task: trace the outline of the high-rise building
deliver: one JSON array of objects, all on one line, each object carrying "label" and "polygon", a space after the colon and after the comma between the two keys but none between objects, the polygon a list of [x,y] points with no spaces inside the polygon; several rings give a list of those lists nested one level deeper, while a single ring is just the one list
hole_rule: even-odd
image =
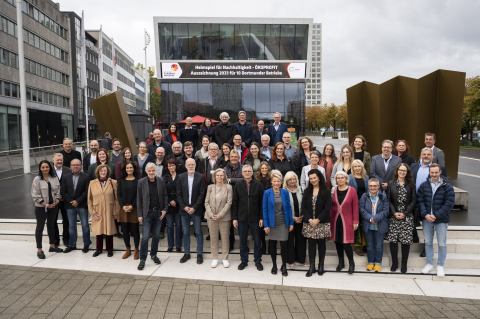
[{"label": "high-rise building", "polygon": [[16,0],[0,0],[0,151],[22,148],[21,128],[20,93],[19,83],[20,79],[18,49],[18,38],[24,40],[25,73],[27,108],[30,143],[30,147],[50,145],[53,141],[58,144],[66,137],[74,139],[73,121],[72,96],[70,29],[70,19],[60,11],[59,5],[49,0],[22,1],[23,21],[23,29],[19,35],[17,29]]},{"label": "high-rise building", "polygon": [[136,105],[136,114],[148,114],[145,109],[146,105],[146,98],[147,98],[146,94],[145,81],[143,76],[144,70],[139,70],[135,69],[135,83]]},{"label": "high-rise building", "polygon": [[310,76],[307,81],[306,90],[306,106],[309,107],[316,105],[322,105],[322,23],[313,23],[313,27],[311,35],[312,49]]}]

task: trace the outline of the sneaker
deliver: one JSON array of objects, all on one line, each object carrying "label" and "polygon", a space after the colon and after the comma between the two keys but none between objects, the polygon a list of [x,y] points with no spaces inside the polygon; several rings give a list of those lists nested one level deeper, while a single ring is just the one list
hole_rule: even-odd
[{"label": "sneaker", "polygon": [[437,276],[442,277],[444,277],[445,276],[444,267],[440,266],[437,266]]},{"label": "sneaker", "polygon": [[218,264],[218,259],[213,259],[211,264],[211,268],[216,268]]},{"label": "sneaker", "polygon": [[433,268],[433,265],[429,264],[427,264],[422,270],[421,272],[424,274],[428,274]]},{"label": "sneaker", "polygon": [[379,265],[375,265],[373,268],[374,271],[376,272],[380,272],[381,270],[381,266]]},{"label": "sneaker", "polygon": [[223,264],[224,268],[228,268],[229,267],[229,263],[228,260],[223,260]]},{"label": "sneaker", "polygon": [[369,271],[373,270],[374,269],[374,265],[370,264],[369,263],[366,267],[366,270]]}]

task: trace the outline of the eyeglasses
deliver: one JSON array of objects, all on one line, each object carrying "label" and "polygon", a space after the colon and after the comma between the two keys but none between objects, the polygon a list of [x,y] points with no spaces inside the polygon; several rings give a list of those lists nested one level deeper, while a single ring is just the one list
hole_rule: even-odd
[{"label": "eyeglasses", "polygon": [[390,146],[384,146],[381,148],[386,149],[392,149],[392,147]]},{"label": "eyeglasses", "polygon": [[380,186],[381,185],[370,185],[367,187],[372,188],[376,188]]},{"label": "eyeglasses", "polygon": [[406,173],[409,171],[405,170],[398,170],[398,172]]}]

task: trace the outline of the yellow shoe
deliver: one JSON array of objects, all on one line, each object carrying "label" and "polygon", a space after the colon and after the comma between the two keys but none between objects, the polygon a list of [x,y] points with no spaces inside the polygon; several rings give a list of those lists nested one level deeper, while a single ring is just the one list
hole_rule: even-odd
[{"label": "yellow shoe", "polygon": [[366,266],[366,270],[369,271],[373,270],[374,269],[374,265],[369,264]]},{"label": "yellow shoe", "polygon": [[379,265],[375,265],[373,269],[374,269],[375,272],[380,272],[381,270],[381,266]]}]

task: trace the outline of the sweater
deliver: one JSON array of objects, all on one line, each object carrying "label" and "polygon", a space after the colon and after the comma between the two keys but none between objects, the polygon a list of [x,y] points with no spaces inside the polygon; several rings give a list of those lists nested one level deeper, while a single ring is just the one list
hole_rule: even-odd
[{"label": "sweater", "polygon": [[332,208],[330,213],[331,223],[331,235],[330,240],[334,241],[336,237],[336,226],[337,218],[342,218],[343,230],[343,243],[354,243],[354,235],[353,224],[359,224],[359,211],[358,198],[355,190],[353,187],[349,187],[345,198],[342,203],[341,208],[337,199],[337,187],[335,187],[333,197],[332,204]]},{"label": "sweater", "polygon": [[186,129],[187,128],[182,128],[179,133],[180,139],[182,143],[183,144],[188,141],[191,141],[193,144],[193,149],[196,150],[197,148],[198,134],[198,130],[194,128]]}]

